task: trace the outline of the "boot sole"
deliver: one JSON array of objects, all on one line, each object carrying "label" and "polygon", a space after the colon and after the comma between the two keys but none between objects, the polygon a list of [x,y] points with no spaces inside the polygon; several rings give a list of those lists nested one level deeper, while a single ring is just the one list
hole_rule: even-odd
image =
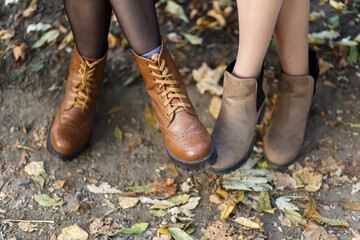
[{"label": "boot sole", "polygon": [[271,161],[269,159],[266,155],[265,151],[264,153],[264,158],[268,164],[269,166],[280,169],[285,169],[292,164],[297,161],[299,154],[293,159],[290,161],[286,163],[282,164],[278,164]]},{"label": "boot sole", "polygon": [[215,174],[222,175],[227,174],[236,170],[245,164],[246,162],[250,157],[253,151],[254,145],[254,139],[253,139],[250,147],[247,151],[246,153],[241,160],[230,166],[225,168],[219,169],[214,168],[210,167],[208,170],[213,173]]},{"label": "boot sole", "polygon": [[78,150],[72,153],[63,153],[56,150],[51,141],[51,133],[52,125],[51,123],[50,129],[47,136],[47,141],[46,146],[49,153],[55,157],[60,159],[64,161],[70,161],[81,154],[81,152],[85,149],[88,144],[89,140]]},{"label": "boot sole", "polygon": [[[220,175],[227,174],[231,172],[236,170],[245,164],[246,162],[250,157],[253,151],[255,139],[253,138],[251,145],[241,160],[230,166],[225,168],[219,169],[214,168],[210,167],[208,170],[213,173],[216,174]],[[261,124],[263,120],[265,113],[265,106],[263,106],[257,122],[257,125]]]},{"label": "boot sole", "polygon": [[164,141],[165,148],[170,159],[174,164],[180,168],[190,172],[196,172],[205,168],[209,168],[212,165],[216,163],[218,154],[212,140],[212,147],[210,153],[205,157],[199,160],[195,161],[187,161],[179,158],[173,155],[169,150],[165,142]]}]

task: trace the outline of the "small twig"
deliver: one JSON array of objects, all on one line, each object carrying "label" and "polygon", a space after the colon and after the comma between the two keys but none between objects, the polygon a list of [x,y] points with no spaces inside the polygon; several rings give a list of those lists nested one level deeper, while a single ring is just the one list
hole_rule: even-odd
[{"label": "small twig", "polygon": [[10,219],[6,219],[2,221],[15,222],[23,222],[38,223],[48,223],[55,224],[55,221],[49,220],[24,220]]},{"label": "small twig", "polygon": [[104,217],[116,211],[122,207],[120,206],[118,207],[117,207],[111,210],[104,214]]},{"label": "small twig", "polygon": [[23,146],[19,144],[18,145],[17,143],[16,148],[21,149],[29,150],[30,151],[42,153],[46,153],[47,152],[36,149],[25,146]]},{"label": "small twig", "polygon": [[0,231],[1,237],[2,240],[4,240],[3,234],[2,231]]},{"label": "small twig", "polygon": [[4,186],[9,179],[10,177],[10,173],[5,179],[1,185],[0,186],[0,192]]}]

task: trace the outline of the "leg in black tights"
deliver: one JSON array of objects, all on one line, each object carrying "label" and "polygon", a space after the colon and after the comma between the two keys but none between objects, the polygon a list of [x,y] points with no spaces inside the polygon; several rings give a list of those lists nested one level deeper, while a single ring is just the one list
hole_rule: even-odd
[{"label": "leg in black tights", "polygon": [[64,0],[65,7],[70,23],[78,50],[83,56],[90,58],[99,58],[103,56],[107,48],[107,38],[109,29],[112,7],[116,15],[120,25],[131,47],[137,54],[142,55],[149,52],[157,47],[161,44],[161,40],[154,2],[153,0],[68,0]]},{"label": "leg in black tights", "polygon": [[74,39],[78,50],[81,55],[88,58],[93,58],[95,59],[103,57],[107,49],[108,44],[107,39],[109,28],[112,9],[108,0],[64,0],[65,9],[74,35]]},{"label": "leg in black tights", "polygon": [[161,40],[158,22],[157,21],[156,11],[155,7],[154,0],[109,0],[118,20],[119,23],[129,43],[132,48],[137,54],[142,55],[147,53],[151,51],[157,47],[161,44]]}]

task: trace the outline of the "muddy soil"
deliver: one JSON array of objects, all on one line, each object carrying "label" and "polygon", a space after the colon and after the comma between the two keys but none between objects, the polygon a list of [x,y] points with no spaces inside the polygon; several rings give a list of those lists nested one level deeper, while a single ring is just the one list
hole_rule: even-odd
[{"label": "muddy soil", "polygon": [[[50,239],[54,233],[57,237],[63,228],[75,224],[89,232],[89,226],[95,218],[112,218],[119,228],[128,227],[138,222],[150,222],[148,230],[139,236],[118,234],[112,237],[90,236],[89,239],[151,239],[160,225],[171,222],[171,216],[156,218],[150,215],[145,204],[139,204],[134,208],[124,210],[119,209],[107,215],[111,209],[103,199],[116,203],[118,195],[102,195],[90,193],[86,188],[87,184],[106,182],[122,191],[132,185],[147,185],[157,180],[172,177],[163,167],[168,161],[160,133],[155,133],[144,117],[144,110],[150,101],[141,78],[126,88],[122,83],[139,69],[128,46],[122,51],[118,48],[109,50],[105,78],[99,102],[94,130],[86,151],[73,161],[65,162],[56,159],[46,152],[43,138],[34,138],[34,133],[49,127],[64,95],[66,78],[73,51],[71,46],[58,51],[59,41],[66,35],[62,34],[59,40],[40,49],[31,49],[22,64],[15,64],[11,50],[4,54],[0,60],[0,87],[3,99],[0,108],[0,208],[0,230],[2,239]],[[311,111],[306,133],[306,139],[298,164],[310,165],[321,159],[332,156],[353,166],[360,166],[360,130],[343,123],[360,123],[360,75],[358,63],[339,70],[335,67],[340,61],[327,46],[320,53],[322,58],[335,66],[332,70],[319,78],[318,93]],[[227,33],[224,29],[208,29],[202,35],[203,45],[177,48],[175,43],[166,41],[185,79],[190,80],[187,89],[200,118],[207,128],[213,128],[215,121],[209,112],[210,94],[199,94],[191,77],[191,70],[199,67],[204,62],[214,68],[224,60],[228,65],[236,56],[236,32]],[[37,1],[38,7],[33,17],[15,20],[18,11],[27,7],[31,1],[26,0],[6,7],[1,2],[0,29],[15,28],[16,34],[13,39],[0,42],[1,51],[5,49],[14,41],[18,43],[24,42],[31,46],[42,33],[26,34],[26,26],[31,23],[44,22],[59,27],[59,20],[64,13],[61,1]],[[348,210],[338,205],[343,201],[359,201],[360,193],[351,194],[352,184],[356,182],[359,172],[348,174],[349,182],[335,185],[328,178],[324,178],[325,187],[313,194],[318,204],[330,207],[319,210],[323,216],[347,220],[353,230],[360,230],[360,212]],[[194,211],[195,216],[192,225],[196,229],[194,236],[201,238],[201,230],[221,217],[216,204],[209,202],[209,197],[219,186],[219,181],[208,182],[212,175],[206,172],[193,174],[179,170],[180,174],[175,180],[180,184],[195,176],[198,182],[195,189],[202,198],[200,204]],[[264,214],[252,211],[265,223],[265,236],[271,239],[300,239],[304,226],[281,227],[279,215]],[[40,161],[45,162],[45,186],[42,192],[24,171],[24,152],[28,153],[25,162]],[[267,78],[267,85],[272,93],[277,91],[280,64],[274,46],[270,46],[265,68],[275,72],[275,79]],[[162,34],[165,38],[169,33],[189,29],[195,22],[185,24],[177,19],[170,19],[161,7],[158,11],[163,20],[161,27]],[[41,192],[66,201],[66,205],[59,208],[46,208],[35,202],[33,195]],[[31,233],[20,230],[17,223],[5,221],[7,219],[23,219],[54,220],[55,224],[38,223],[37,230]],[[341,37],[356,36],[360,31],[359,23],[353,22],[353,14],[341,18]],[[326,230],[343,240],[354,237],[348,229],[325,226]],[[336,11],[330,7],[318,7],[318,1],[312,1],[312,10],[322,10],[328,17]],[[326,19],[321,19],[310,25],[311,32],[326,29]],[[138,138],[142,138],[142,144],[129,153],[123,153],[127,145]],[[125,134],[122,144],[115,140],[113,132],[117,124]],[[42,62],[45,67],[39,72],[31,73],[26,70]],[[104,114],[108,109],[120,105],[125,106],[119,112],[110,115]],[[20,145],[40,150],[36,152],[16,148],[17,140]],[[11,75],[24,72],[24,76],[11,80]],[[238,215],[247,208],[241,206],[234,215]],[[57,180],[65,180],[65,185],[60,188]],[[238,224],[228,221],[239,231]],[[187,3],[182,3],[188,13]],[[65,27],[70,28],[65,21]],[[122,31],[115,27],[115,31]]]}]

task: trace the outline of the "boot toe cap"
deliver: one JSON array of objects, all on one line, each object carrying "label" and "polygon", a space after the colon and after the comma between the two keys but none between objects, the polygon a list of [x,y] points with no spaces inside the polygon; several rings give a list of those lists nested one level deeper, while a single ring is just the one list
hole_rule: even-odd
[{"label": "boot toe cap", "polygon": [[212,147],[212,143],[211,138],[206,129],[204,128],[199,131],[195,130],[191,130],[187,129],[183,135],[178,137],[173,137],[171,143],[167,145],[167,147],[171,154],[177,158],[186,161],[197,161],[202,159],[206,157],[211,153]]},{"label": "boot toe cap", "polygon": [[[62,154],[72,154],[78,151],[86,144],[88,137],[84,136],[79,137],[79,132],[73,131],[68,127],[57,126],[53,126],[51,129],[50,136],[51,143],[53,148],[58,152]],[[87,139],[84,142],[83,139]]]},{"label": "boot toe cap", "polygon": [[295,160],[301,148],[302,144],[302,140],[296,139],[290,139],[282,138],[278,135],[266,134],[264,142],[264,148],[266,159],[269,163],[275,166],[284,166],[289,164]]}]

